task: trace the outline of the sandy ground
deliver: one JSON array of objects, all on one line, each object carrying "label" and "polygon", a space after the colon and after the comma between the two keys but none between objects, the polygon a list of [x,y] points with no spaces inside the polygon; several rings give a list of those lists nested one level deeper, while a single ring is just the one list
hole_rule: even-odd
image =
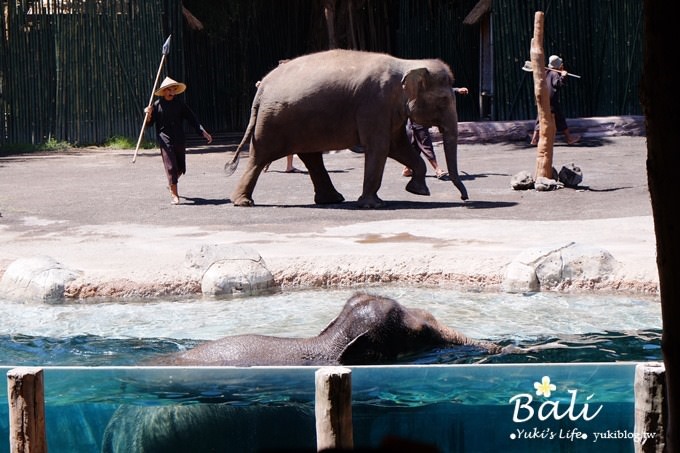
[{"label": "sandy ground", "polygon": [[[428,167],[429,198],[406,193],[399,163],[389,160],[379,195],[388,203],[383,209],[361,210],[354,204],[362,189],[363,155],[346,151],[327,153],[325,161],[337,189],[347,198],[345,203],[329,206],[314,206],[312,186],[307,174],[285,174],[285,159],[272,163],[270,171],[261,175],[255,190],[255,208],[234,207],[229,198],[244,166],[227,178],[222,167],[231,157],[235,140],[218,140],[214,146],[193,148],[188,158],[188,172],[180,182],[181,205],[171,206],[158,150],[142,150],[133,165],[131,150],[84,148],[62,153],[0,156],[0,274],[17,258],[46,254],[82,274],[67,290],[72,297],[107,296],[144,297],[196,293],[201,287],[186,269],[186,252],[206,244],[230,244],[248,247],[259,253],[282,287],[343,286],[396,282],[447,285],[473,290],[498,290],[508,264],[526,249],[576,243],[600,247],[610,252],[620,264],[619,270],[602,281],[562,289],[567,290],[612,291],[655,293],[658,285],[653,222],[645,172],[646,142],[644,137],[591,134],[576,147],[557,142],[553,166],[557,168],[572,162],[581,167],[585,179],[577,189],[566,188],[549,192],[511,190],[510,177],[523,169],[533,173],[536,148],[523,141],[496,143],[462,143],[459,150],[459,167],[471,199],[463,203],[451,182],[437,180]],[[294,165],[304,168],[296,157]]]}]

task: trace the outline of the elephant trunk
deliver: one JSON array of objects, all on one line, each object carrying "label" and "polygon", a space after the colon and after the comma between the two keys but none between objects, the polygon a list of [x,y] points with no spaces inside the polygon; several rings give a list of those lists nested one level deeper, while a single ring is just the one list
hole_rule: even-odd
[{"label": "elephant trunk", "polygon": [[443,325],[439,325],[439,330],[442,337],[444,339],[451,344],[456,345],[465,345],[477,347],[484,349],[489,353],[494,354],[502,352],[502,347],[499,346],[491,342],[473,339],[453,329]]},{"label": "elephant trunk", "polygon": [[451,180],[460,193],[462,200],[468,200],[468,194],[466,189],[459,176],[457,164],[457,148],[458,136],[457,123],[456,121],[453,127],[446,127],[440,126],[439,128],[443,138],[443,144],[449,176]]}]

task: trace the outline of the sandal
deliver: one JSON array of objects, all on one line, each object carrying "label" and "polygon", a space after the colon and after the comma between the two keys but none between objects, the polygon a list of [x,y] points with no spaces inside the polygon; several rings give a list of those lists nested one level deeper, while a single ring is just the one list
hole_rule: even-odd
[{"label": "sandal", "polygon": [[292,169],[284,171],[286,172],[284,173],[304,173],[303,171],[298,169],[294,167]]}]

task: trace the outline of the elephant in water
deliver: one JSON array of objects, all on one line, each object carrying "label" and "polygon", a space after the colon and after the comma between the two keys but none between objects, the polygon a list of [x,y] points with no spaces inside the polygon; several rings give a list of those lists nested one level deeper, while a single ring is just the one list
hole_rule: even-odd
[{"label": "elephant in water", "polygon": [[209,366],[256,366],[315,365],[361,365],[395,363],[405,356],[409,356],[438,347],[465,345],[481,348],[491,353],[501,352],[501,348],[494,344],[468,338],[463,334],[438,322],[433,315],[423,309],[407,308],[390,298],[358,293],[349,298],[339,315],[314,338],[286,338],[258,335],[244,335],[230,336],[203,344],[186,352],[171,355],[154,361],[154,365],[190,366],[194,365]]},{"label": "elephant in water", "polygon": [[[500,347],[491,343],[471,339],[459,332],[440,323],[427,310],[407,308],[390,298],[359,293],[350,297],[340,313],[318,336],[309,338],[282,338],[258,335],[238,335],[211,341],[185,352],[172,354],[155,361],[153,365],[204,366],[233,365],[237,366],[316,365],[356,365],[396,363],[409,356],[439,347],[467,346],[491,353],[502,352]],[[310,442],[309,451],[313,451],[315,432],[314,410],[307,405],[269,406],[261,407],[255,405],[241,406],[222,403],[151,406],[123,405],[114,412],[105,430],[101,453],[134,453],[204,451],[290,451]]]},{"label": "elephant in water", "polygon": [[407,191],[420,195],[430,195],[425,181],[426,167],[420,155],[414,151],[409,143],[405,127],[408,118],[425,127],[437,126],[442,134],[445,155],[450,178],[464,200],[468,199],[467,191],[460,179],[457,166],[458,119],[455,96],[453,92],[454,76],[448,65],[437,59],[407,60],[380,53],[337,49],[301,56],[281,64],[261,80],[253,101],[250,120],[243,138],[231,163],[224,166],[228,174],[233,173],[242,147],[250,141],[249,159],[244,172],[232,195],[232,202],[238,206],[250,206],[254,204],[252,195],[259,175],[270,162],[294,153],[301,159],[307,168],[315,190],[315,204],[341,203],[345,198],[334,188],[323,161],[323,152],[362,146],[365,160],[363,189],[357,205],[366,208],[377,208],[384,204],[378,196],[387,156],[412,169],[412,176],[406,187]]}]

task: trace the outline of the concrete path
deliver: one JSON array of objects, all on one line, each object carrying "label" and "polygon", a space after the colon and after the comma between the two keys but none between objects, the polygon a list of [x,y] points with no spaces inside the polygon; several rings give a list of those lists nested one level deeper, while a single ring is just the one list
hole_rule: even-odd
[{"label": "concrete path", "polygon": [[[510,263],[528,249],[560,247],[572,243],[608,250],[620,266],[598,281],[566,282],[560,290],[592,290],[655,293],[658,284],[653,223],[645,169],[646,137],[631,134],[630,122],[607,119],[583,127],[584,141],[573,147],[558,141],[554,154],[554,168],[573,163],[582,168],[583,181],[579,188],[544,192],[511,190],[510,177],[523,170],[534,172],[536,148],[518,138],[525,124],[509,126],[495,123],[461,124],[459,167],[471,199],[464,204],[451,182],[437,180],[428,167],[431,196],[421,197],[406,193],[400,165],[389,159],[379,194],[388,206],[375,210],[361,210],[355,204],[362,186],[363,156],[346,150],[326,154],[325,161],[335,185],[348,202],[330,206],[314,206],[312,186],[307,174],[284,174],[285,160],[273,162],[268,173],[262,173],[254,193],[255,208],[233,207],[230,196],[245,164],[233,175],[227,178],[222,170],[235,146],[235,140],[224,140],[210,147],[193,147],[188,157],[188,172],[179,183],[181,205],[171,206],[158,150],[142,150],[133,165],[131,150],[87,148],[65,152],[0,156],[0,275],[18,258],[47,255],[80,274],[65,290],[70,297],[113,296],[141,297],[195,293],[201,288],[187,270],[186,253],[206,244],[232,244],[251,248],[261,256],[277,282],[284,287],[335,286],[396,282],[448,285],[473,290],[499,290]],[[469,140],[470,129],[482,140]],[[506,136],[501,142],[488,138]],[[442,149],[436,151],[444,163]],[[294,165],[304,168],[296,157]]]}]

